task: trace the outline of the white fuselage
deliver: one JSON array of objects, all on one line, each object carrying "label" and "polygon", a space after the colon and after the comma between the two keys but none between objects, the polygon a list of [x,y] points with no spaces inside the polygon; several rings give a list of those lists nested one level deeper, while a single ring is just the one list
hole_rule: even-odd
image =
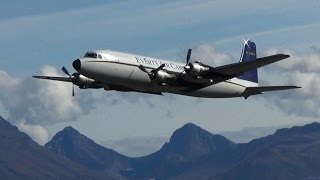
[{"label": "white fuselage", "polygon": [[165,92],[184,95],[197,97],[218,98],[241,97],[247,86],[248,87],[257,86],[257,84],[252,82],[234,78],[196,90],[192,92],[185,92],[182,90],[186,87],[176,86],[165,86],[156,84],[151,81],[148,74],[139,69],[139,66],[142,65],[149,70],[155,69],[162,64],[165,64],[165,70],[172,73],[179,74],[183,72],[185,64],[170,61],[137,55],[113,51],[107,50],[100,50],[98,51],[92,51],[98,55],[96,58],[88,57],[81,58],[81,68],[77,71],[81,74],[89,78],[97,80],[105,84],[105,88],[107,91],[109,85],[114,85],[127,87],[144,92]]}]

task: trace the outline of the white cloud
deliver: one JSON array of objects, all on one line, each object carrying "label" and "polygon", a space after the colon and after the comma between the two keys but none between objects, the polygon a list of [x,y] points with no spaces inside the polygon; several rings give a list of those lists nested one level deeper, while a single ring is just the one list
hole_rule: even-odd
[{"label": "white cloud", "polygon": [[267,54],[284,53],[292,55],[288,61],[284,61],[277,63],[270,68],[266,68],[267,72],[279,74],[279,77],[283,78],[286,84],[290,85],[294,85],[301,86],[302,89],[288,91],[284,93],[273,93],[267,94],[263,96],[266,101],[271,102],[279,108],[285,112],[289,114],[302,117],[302,116],[306,117],[319,118],[320,116],[320,111],[318,107],[320,106],[319,95],[320,97],[320,67],[318,62],[320,61],[320,52],[315,51],[308,53],[299,53],[288,50],[281,52],[278,50],[269,50],[264,53]]},{"label": "white cloud", "polygon": [[214,47],[208,44],[203,44],[198,46],[193,50],[193,51],[191,59],[194,61],[200,61],[206,64],[213,66],[219,66],[227,64],[232,62],[232,58],[230,55],[223,53],[218,52]]},{"label": "white cloud", "polygon": [[[19,127],[19,129],[27,133],[36,141],[41,144],[47,142],[49,138],[49,133],[46,128],[47,126],[61,122],[68,122],[77,120],[81,116],[89,113],[92,108],[94,108],[93,103],[95,103],[95,97],[89,92],[79,98],[75,97],[73,99],[71,90],[72,86],[71,83],[51,81],[39,80],[31,78],[21,79],[10,76],[6,71],[0,71],[0,83],[2,86],[0,90],[0,100],[1,106],[5,109],[4,113],[8,116],[8,120]],[[44,66],[41,71],[41,75],[60,76],[64,76],[60,74],[53,68],[49,66]]]},{"label": "white cloud", "polygon": [[18,85],[20,82],[19,80],[14,78],[10,76],[7,72],[0,70],[0,83],[3,88],[11,88]]},{"label": "white cloud", "polygon": [[[83,113],[79,104],[71,95],[71,85],[70,83],[42,81],[30,78],[24,79],[22,80],[12,77],[5,72],[1,71],[0,83],[4,85],[0,90],[0,97],[1,103],[9,110],[10,121],[14,122],[18,121],[25,120],[27,124],[42,124],[42,125],[64,121],[70,121],[75,119],[79,114]],[[42,70],[42,74],[57,76],[61,76],[56,70],[46,65]]]},{"label": "white cloud", "polygon": [[[106,92],[101,89],[99,90],[86,90],[80,91],[76,86],[76,96],[72,97],[72,83],[34,79],[34,78],[19,79],[12,76],[4,71],[0,71],[0,82],[2,86],[0,90],[0,103],[9,121],[18,126],[23,131],[29,134],[33,139],[41,144],[45,143],[48,139],[49,135],[46,128],[54,124],[61,122],[68,122],[75,121],[84,116],[89,114],[98,107],[112,106],[121,103],[126,102],[130,104],[134,104],[141,101],[149,105],[150,109],[155,106],[151,98],[151,95],[148,96],[137,93]],[[41,71],[41,75],[60,76],[65,76],[57,72],[57,70],[49,66],[44,66]],[[172,98],[166,98],[171,102]]]},{"label": "white cloud", "polygon": [[[272,76],[281,77],[276,79],[282,79],[284,84],[282,85],[293,85],[302,86],[302,89],[284,91],[267,93],[263,95],[258,96],[258,99],[268,102],[268,107],[277,106],[282,111],[290,115],[301,117],[311,117],[316,118],[320,117],[320,111],[318,107],[320,106],[320,62],[320,52],[316,49],[310,53],[301,53],[288,50],[281,51],[276,49],[271,49],[264,52],[263,55],[268,55],[280,53],[290,54],[292,56],[288,59],[263,68],[266,73],[272,78]],[[203,59],[205,63],[215,66],[231,63],[231,56],[218,52],[211,46],[206,44],[197,47],[192,57],[196,60]],[[266,83],[272,85],[276,85],[274,83]]]},{"label": "white cloud", "polygon": [[49,141],[50,135],[48,131],[44,126],[38,125],[33,125],[25,124],[25,122],[21,121],[18,124],[17,122],[17,127],[18,127],[20,131],[22,131],[26,133],[35,141],[41,145],[43,145]]},{"label": "white cloud", "polygon": [[[105,110],[108,105],[115,106],[120,103],[125,102],[131,104],[141,103],[144,104],[149,104],[148,108],[164,106],[173,106],[173,102],[178,103],[169,96],[161,97],[162,101],[159,104],[159,98],[151,95],[142,95],[135,93],[105,92],[102,90],[86,90],[82,92],[76,92],[76,97],[72,99],[71,92],[71,84],[69,83],[39,80],[29,78],[25,79],[19,79],[12,76],[4,71],[0,71],[0,82],[3,86],[0,90],[0,103],[7,109],[7,113],[10,121],[21,126],[20,129],[27,129],[30,134],[41,137],[45,137],[45,135],[40,136],[41,133],[34,133],[41,131],[43,135],[45,130],[40,131],[42,127],[44,129],[50,125],[60,122],[68,122],[77,120],[78,118],[91,113],[99,107]],[[266,68],[267,72],[277,74],[288,84],[304,86],[302,89],[276,93],[267,93],[258,97],[269,103],[271,107],[274,105],[284,112],[295,116],[314,117],[319,117],[320,113],[317,107],[320,105],[318,98],[320,94],[320,85],[319,72],[314,65],[320,58],[319,52],[314,52],[310,54],[302,54],[289,51],[285,51],[292,55],[291,61],[277,63],[271,68]],[[193,60],[200,60],[205,63],[214,66],[226,64],[234,61],[229,54],[221,53],[207,43],[194,48],[192,56]],[[49,66],[44,66],[42,69],[42,75],[63,76],[57,70]],[[167,117],[175,119],[180,110],[175,108],[173,114],[167,110]],[[278,53],[278,50],[270,50],[265,54]],[[36,141],[43,142],[45,138],[41,138]]]},{"label": "white cloud", "polygon": [[[74,119],[76,115],[81,113],[81,108],[77,101],[71,96],[71,90],[72,84],[70,83],[50,81],[37,81],[36,83],[42,88],[37,89],[37,93],[31,94],[31,98],[39,98],[39,102],[44,109],[48,109],[51,117],[55,119],[66,120]],[[45,66],[42,70],[42,74],[44,75],[57,76],[61,76],[55,69],[49,66]],[[35,81],[37,80],[32,80]]]}]

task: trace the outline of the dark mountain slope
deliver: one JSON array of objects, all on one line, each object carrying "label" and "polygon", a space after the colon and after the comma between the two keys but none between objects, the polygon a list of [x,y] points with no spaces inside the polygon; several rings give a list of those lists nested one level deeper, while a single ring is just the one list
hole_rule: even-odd
[{"label": "dark mountain slope", "polygon": [[108,178],[100,173],[87,169],[81,165],[73,162],[65,158],[60,157],[49,151],[44,148],[36,143],[28,136],[26,134],[19,131],[18,128],[12,125],[1,117],[0,118],[0,169],[1,179],[104,179]]},{"label": "dark mountain slope", "polygon": [[243,144],[239,149],[235,157],[242,157],[241,163],[239,163],[229,171],[215,177],[215,178],[228,179],[233,179],[237,177],[240,177],[244,179],[304,179],[312,177],[319,177],[320,173],[320,156],[318,155],[320,152],[320,123],[313,123],[301,127],[297,127],[282,129],[278,130],[275,134],[249,142],[248,144]]},{"label": "dark mountain slope", "polygon": [[166,143],[159,151],[147,156],[135,159],[133,166],[134,168],[129,171],[122,172],[129,178],[165,178],[174,177],[187,171],[189,171],[200,164],[205,164],[214,161],[215,166],[217,171],[224,166],[223,162],[222,160],[237,147],[234,143],[220,135],[214,135],[189,122],[181,128],[175,131],[170,139],[169,143]]},{"label": "dark mountain slope", "polygon": [[118,175],[119,170],[129,168],[130,166],[130,158],[120,154],[112,150],[95,143],[95,142],[85,136],[81,134],[76,130],[71,127],[66,127],[55,135],[50,142],[49,141],[44,147],[55,153],[68,158],[69,159],[79,163],[91,169],[102,171],[104,171],[115,177],[120,178]]},{"label": "dark mountain slope", "polygon": [[174,132],[169,142],[165,144],[160,150],[152,154],[138,158],[129,158],[121,155],[109,149],[101,147],[75,130],[69,127],[58,133],[46,147],[61,155],[65,156],[90,168],[106,172],[117,178],[140,179],[241,179],[302,179],[320,177],[320,123],[309,124],[302,127],[295,127],[278,130],[275,134],[254,140],[248,143],[236,144],[219,135],[214,135],[193,124],[189,123]]}]

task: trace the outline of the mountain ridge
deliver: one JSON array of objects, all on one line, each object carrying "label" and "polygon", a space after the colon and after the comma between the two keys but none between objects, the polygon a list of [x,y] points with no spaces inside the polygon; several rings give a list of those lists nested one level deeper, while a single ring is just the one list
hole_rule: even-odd
[{"label": "mountain ridge", "polygon": [[[26,134],[21,132],[0,116],[0,164],[0,174],[7,179],[55,179],[56,177],[64,179],[153,179],[216,179],[220,180],[237,179],[303,179],[315,177],[319,177],[320,161],[320,123],[313,123],[302,126],[297,126],[277,130],[274,134],[253,140],[247,143],[235,143],[220,135],[215,135],[194,124],[189,123],[174,131],[169,141],[164,144],[158,151],[148,155],[136,158],[132,158],[122,155],[111,149],[99,145],[75,129],[69,126],[60,131],[43,147],[37,144]],[[35,169],[43,169],[38,173]],[[28,163],[30,166],[22,166]]]},{"label": "mountain ridge", "polygon": [[61,156],[67,157],[69,159],[83,165],[88,168],[91,169],[105,172],[117,178],[122,178],[118,171],[123,168],[129,168],[130,164],[130,158],[121,154],[120,154],[113,150],[102,146],[96,143],[84,135],[79,133],[78,131],[70,126],[68,126],[62,130],[57,133],[52,139],[52,140],[45,144],[44,147],[53,152]]},{"label": "mountain ridge", "polygon": [[19,131],[17,127],[12,125],[2,117],[0,117],[0,164],[0,170],[1,178],[6,179],[99,179],[110,178],[110,177],[99,172],[91,170],[64,157],[60,157],[49,151],[36,143],[26,134]]}]

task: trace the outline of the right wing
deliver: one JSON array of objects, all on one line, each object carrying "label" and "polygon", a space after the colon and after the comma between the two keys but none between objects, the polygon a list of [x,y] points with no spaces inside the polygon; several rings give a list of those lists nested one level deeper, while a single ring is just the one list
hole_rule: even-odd
[{"label": "right wing", "polygon": [[45,76],[33,76],[31,77],[41,79],[50,80],[59,81],[68,82],[72,82],[72,78],[68,77],[59,77]]},{"label": "right wing", "polygon": [[262,67],[267,65],[290,57],[289,55],[281,54],[277,54],[275,55],[259,58],[253,61],[241,62],[230,64],[214,68],[209,66],[210,68],[209,76],[215,75],[226,76],[230,76],[231,78],[239,76],[248,71]]},{"label": "right wing", "polygon": [[277,54],[275,55],[268,56],[260,58],[259,58],[253,61],[241,62],[225,65],[217,67],[212,67],[208,65],[202,64],[203,67],[209,68],[209,72],[206,73],[202,75],[199,79],[191,77],[187,75],[183,75],[181,78],[179,78],[182,83],[184,82],[189,87],[184,90],[187,92],[191,92],[211,85],[216,84],[229,79],[240,76],[246,72],[255,69],[262,67],[267,65],[290,57],[289,55],[281,54]]}]

